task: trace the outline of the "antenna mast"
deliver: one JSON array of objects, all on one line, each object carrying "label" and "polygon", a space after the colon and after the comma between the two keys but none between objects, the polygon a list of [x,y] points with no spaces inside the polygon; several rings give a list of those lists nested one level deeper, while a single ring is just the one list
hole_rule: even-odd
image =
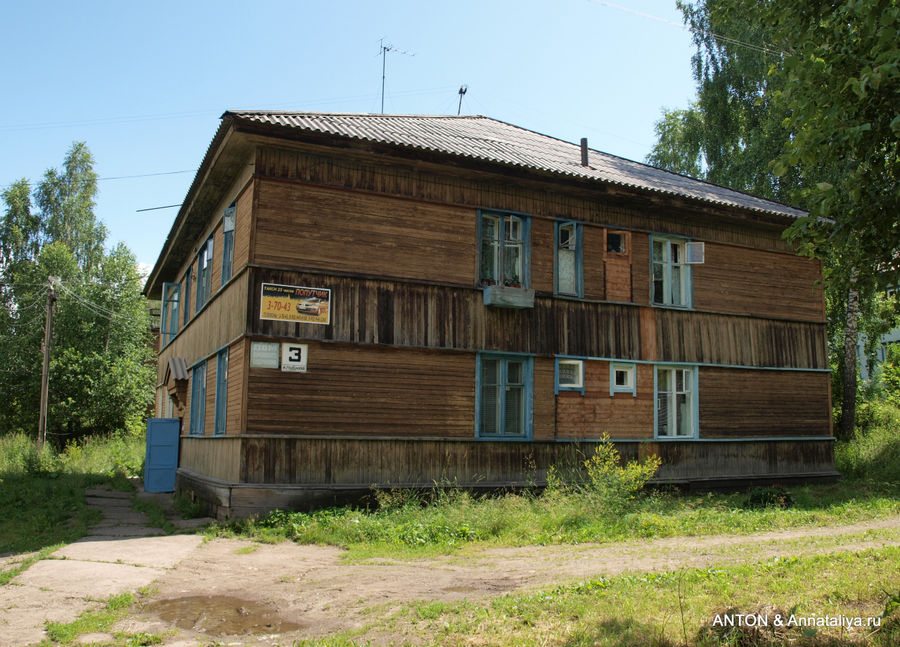
[{"label": "antenna mast", "polygon": [[461,113],[461,105],[463,97],[466,93],[467,91],[467,87],[466,85],[462,85],[459,90],[458,92],[459,96],[458,117]]},{"label": "antenna mast", "polygon": [[398,53],[407,55],[408,56],[415,56],[415,54],[407,51],[397,49],[390,43],[385,43],[384,39],[380,39],[380,54],[382,57],[382,77],[381,100],[381,114],[384,114],[384,98],[385,90],[386,68],[386,56],[387,52],[394,51]]}]

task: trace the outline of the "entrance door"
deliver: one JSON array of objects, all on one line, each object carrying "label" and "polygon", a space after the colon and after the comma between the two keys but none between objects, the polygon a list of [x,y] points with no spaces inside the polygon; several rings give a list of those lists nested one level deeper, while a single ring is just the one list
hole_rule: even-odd
[{"label": "entrance door", "polygon": [[175,476],[178,464],[178,457],[181,420],[176,418],[153,418],[148,420],[147,427],[146,453],[144,477],[144,489],[148,492],[172,492],[175,488]]}]

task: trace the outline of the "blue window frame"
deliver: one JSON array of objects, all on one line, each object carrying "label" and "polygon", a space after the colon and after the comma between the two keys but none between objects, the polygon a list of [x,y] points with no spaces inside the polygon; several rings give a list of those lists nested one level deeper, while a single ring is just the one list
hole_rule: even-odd
[{"label": "blue window frame", "polygon": [[189,429],[189,434],[201,436],[204,434],[205,420],[206,384],[206,361],[204,360],[195,365],[192,369],[191,374],[190,424]]},{"label": "blue window frame", "polygon": [[530,231],[528,218],[520,215],[485,211],[479,213],[479,281],[482,286],[495,285],[504,287],[527,288],[529,284]]},{"label": "blue window frame", "polygon": [[184,289],[183,312],[183,324],[186,325],[189,319],[189,313],[191,298],[191,292],[192,270],[191,266],[189,266],[186,271],[183,279]]},{"label": "blue window frame", "polygon": [[686,239],[662,237],[654,235],[651,238],[651,302],[655,305],[661,305],[685,308],[692,308],[691,268],[686,262]]},{"label": "blue window frame", "polygon": [[225,285],[232,276],[233,268],[234,236],[236,209],[236,203],[232,202],[230,206],[225,209],[223,220],[223,251],[221,281],[221,285]]},{"label": "blue window frame", "polygon": [[532,434],[533,402],[533,360],[530,356],[512,355],[478,354],[476,361],[476,437],[486,439],[529,439]]},{"label": "blue window frame", "polygon": [[612,362],[610,365],[610,397],[617,393],[627,393],[636,396],[636,364],[627,362]]},{"label": "blue window frame", "polygon": [[209,299],[211,292],[211,282],[213,251],[213,238],[211,235],[201,248],[197,256],[197,283],[195,313],[200,311]]},{"label": "blue window frame", "polygon": [[659,438],[688,439],[697,437],[699,425],[698,388],[698,372],[696,367],[674,366],[659,366],[655,367],[654,381],[655,403],[655,436]]},{"label": "blue window frame", "polygon": [[227,389],[227,381],[229,357],[228,348],[224,348],[217,354],[215,408],[214,435],[224,435],[226,431]]},{"label": "blue window frame", "polygon": [[555,290],[557,294],[582,298],[584,294],[583,277],[582,226],[575,222],[556,222],[555,233]]},{"label": "blue window frame", "polygon": [[174,337],[178,333],[179,319],[180,285],[177,283],[171,283],[167,282],[163,284],[163,296],[160,326],[160,332],[163,346],[167,345]]}]

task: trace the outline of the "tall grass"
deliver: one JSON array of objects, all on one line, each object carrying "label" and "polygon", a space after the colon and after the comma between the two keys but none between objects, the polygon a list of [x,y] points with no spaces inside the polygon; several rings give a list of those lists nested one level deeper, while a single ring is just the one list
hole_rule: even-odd
[{"label": "tall grass", "polygon": [[874,482],[900,483],[900,408],[889,401],[872,401],[862,403],[859,408],[857,429],[852,440],[836,443],[835,458],[837,469],[850,479]]},{"label": "tall grass", "polygon": [[121,433],[110,436],[88,437],[76,443],[70,443],[62,451],[56,452],[48,443],[41,446],[33,439],[23,434],[0,435],[0,474],[6,475],[19,474],[76,474],[106,478],[113,476],[137,476],[141,474],[144,459],[145,443],[143,434]]},{"label": "tall grass", "polygon": [[48,444],[41,447],[33,440],[19,433],[0,437],[0,554],[38,551],[57,544],[71,542],[85,535],[90,524],[99,520],[99,514],[86,507],[84,489],[102,483],[111,482],[119,488],[130,488],[127,477],[139,475],[143,460],[144,442],[142,434],[121,434],[108,437],[89,438],[76,444],[70,444],[62,451],[56,452]]}]

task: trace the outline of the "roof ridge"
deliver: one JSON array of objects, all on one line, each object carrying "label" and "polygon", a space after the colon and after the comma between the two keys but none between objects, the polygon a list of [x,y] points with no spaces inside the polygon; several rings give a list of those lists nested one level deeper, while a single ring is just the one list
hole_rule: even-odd
[{"label": "roof ridge", "polygon": [[476,119],[498,120],[482,115],[450,115],[428,114],[394,113],[364,113],[360,112],[306,111],[243,109],[239,110],[229,109],[224,112],[222,116],[228,115],[253,114],[296,116],[308,115],[313,116],[331,116],[377,118],[402,118],[425,119],[448,119],[457,120]]}]

